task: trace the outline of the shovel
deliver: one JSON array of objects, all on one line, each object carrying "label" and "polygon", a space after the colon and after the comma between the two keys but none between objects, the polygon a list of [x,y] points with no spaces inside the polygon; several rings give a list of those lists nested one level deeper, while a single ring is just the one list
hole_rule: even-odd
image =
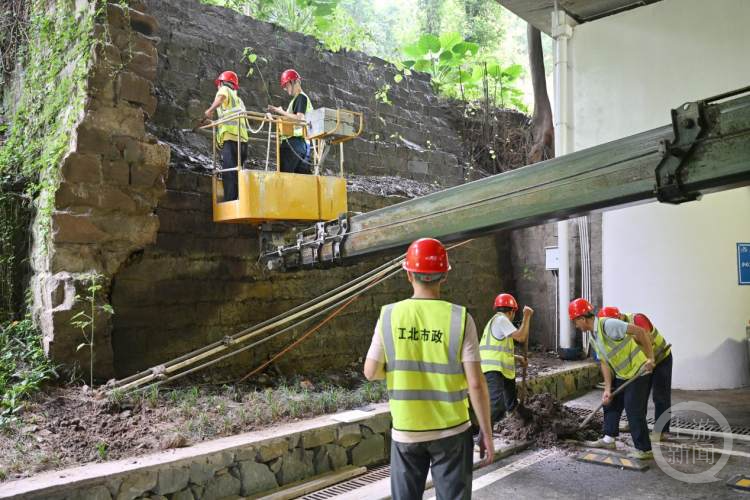
[{"label": "shovel", "polygon": [[[629,385],[634,381],[644,375],[645,362],[639,369],[636,375],[630,379],[617,388],[611,395],[610,403],[616,395],[620,393]],[[604,402],[602,402],[593,410],[589,416],[585,418],[583,422],[578,426],[578,430],[583,429],[590,421],[599,410],[604,406]]]},{"label": "shovel", "polygon": [[516,407],[515,410],[523,419],[527,421],[532,417],[532,411],[525,407],[525,404],[527,392],[527,386],[526,381],[527,377],[528,355],[528,337],[523,345],[523,354],[524,364],[522,368],[522,378],[521,387],[519,393],[519,403]]}]

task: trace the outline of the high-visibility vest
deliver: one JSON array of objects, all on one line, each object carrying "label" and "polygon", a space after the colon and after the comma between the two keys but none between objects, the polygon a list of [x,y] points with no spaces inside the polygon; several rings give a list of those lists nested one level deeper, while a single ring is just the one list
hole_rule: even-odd
[{"label": "high-visibility vest", "polygon": [[467,308],[440,300],[407,299],[403,301],[383,306],[380,316],[380,330],[385,352],[385,370],[393,428],[402,431],[419,431],[448,429],[469,421],[468,408],[468,386],[461,359]]},{"label": "high-visibility vest", "polygon": [[481,368],[483,373],[494,371],[500,371],[504,377],[511,379],[515,379],[515,370],[514,341],[510,335],[501,340],[497,340],[492,334],[491,324],[503,313],[498,313],[488,322],[484,330],[482,340],[480,346]]},{"label": "high-visibility vest", "polygon": [[[305,112],[306,113],[313,111],[313,107],[310,98],[302,91],[289,102],[286,112],[293,113],[293,105],[296,99],[299,95],[303,95],[307,99],[307,104]],[[302,126],[293,126],[293,137],[304,137],[304,130]],[[281,135],[281,140],[286,139],[291,136],[285,135]]]},{"label": "high-visibility vest", "polygon": [[[655,361],[656,364],[658,364],[669,356],[672,347],[669,347],[665,339],[660,333],[656,326],[652,324],[653,328],[652,332],[648,332],[651,337]],[[621,313],[625,316],[628,323],[634,324],[635,313]]]},{"label": "high-visibility vest", "polygon": [[[218,126],[217,136],[217,144],[221,147],[225,140],[232,140],[237,141],[238,136],[240,142],[247,142],[248,138],[247,123],[244,117],[237,120],[231,120]],[[225,109],[222,103],[217,109],[219,119],[238,113],[246,111],[244,103],[235,90],[229,87],[225,86],[228,91],[229,101]]]},{"label": "high-visibility vest", "polygon": [[604,323],[606,322],[596,318],[595,329],[594,327],[595,335],[591,341],[600,359],[604,359],[613,370],[618,378],[626,380],[634,377],[640,368],[647,359],[641,348],[631,336],[627,335],[621,340],[614,340],[608,337],[604,331]]}]

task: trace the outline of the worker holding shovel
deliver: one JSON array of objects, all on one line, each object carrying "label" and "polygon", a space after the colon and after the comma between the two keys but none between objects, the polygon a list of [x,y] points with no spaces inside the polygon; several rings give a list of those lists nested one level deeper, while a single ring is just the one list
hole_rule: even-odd
[{"label": "worker holding shovel", "polygon": [[[621,320],[640,327],[647,331],[652,342],[656,366],[653,371],[651,379],[652,398],[654,405],[656,422],[665,413],[670,414],[671,400],[671,381],[673,360],[670,346],[662,335],[645,314],[639,313],[621,313],[617,307],[611,306],[604,306],[598,313],[599,318],[607,317]],[[662,429],[655,429],[650,436],[652,441],[662,441],[663,435],[670,432],[670,420],[669,415]]]},{"label": "worker holding shovel", "polygon": [[[647,402],[650,388],[651,374],[655,365],[652,343],[647,332],[643,328],[612,318],[595,318],[593,305],[585,299],[577,298],[569,304],[569,316],[578,330],[594,332],[591,342],[599,358],[605,386],[602,401],[604,408],[604,437],[584,444],[590,447],[615,449],[615,439],[619,433],[619,423],[622,411],[626,411],[631,434],[636,450],[627,456],[637,459],[653,459],[653,454],[646,419]],[[613,391],[626,384],[625,389],[613,397]]]},{"label": "worker holding shovel", "polygon": [[493,425],[503,418],[506,411],[511,412],[517,407],[518,403],[516,385],[516,360],[523,368],[528,364],[525,357],[515,355],[514,343],[519,342],[524,345],[528,342],[529,331],[533,309],[527,306],[523,309],[521,326],[517,328],[512,322],[518,309],[517,301],[511,294],[501,293],[495,298],[494,305],[495,314],[486,325],[480,343],[481,367],[487,382],[490,399],[491,416]]}]

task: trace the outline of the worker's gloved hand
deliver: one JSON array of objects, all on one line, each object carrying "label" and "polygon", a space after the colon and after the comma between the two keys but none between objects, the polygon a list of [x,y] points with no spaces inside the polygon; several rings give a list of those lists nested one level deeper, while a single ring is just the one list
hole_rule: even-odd
[{"label": "worker's gloved hand", "polygon": [[204,116],[206,118],[204,119],[211,120],[213,115],[213,111],[211,110],[207,110],[204,112]]},{"label": "worker's gloved hand", "polygon": [[524,306],[523,311],[523,315],[527,317],[531,317],[534,313],[534,311],[531,307],[527,306]]},{"label": "worker's gloved hand", "polygon": [[611,403],[612,399],[612,394],[611,390],[605,389],[602,395],[602,402],[604,405],[608,405]]},{"label": "worker's gloved hand", "polygon": [[486,466],[492,464],[494,460],[494,443],[492,434],[490,429],[489,436],[484,432],[480,430],[480,439],[479,443],[480,453],[480,458],[482,459],[481,466]]},{"label": "worker's gloved hand", "polygon": [[267,110],[275,113],[280,114],[283,112],[282,108],[278,106],[268,105]]},{"label": "worker's gloved hand", "polygon": [[528,367],[528,359],[523,357],[519,357],[517,358],[516,358],[520,366],[524,368]]}]

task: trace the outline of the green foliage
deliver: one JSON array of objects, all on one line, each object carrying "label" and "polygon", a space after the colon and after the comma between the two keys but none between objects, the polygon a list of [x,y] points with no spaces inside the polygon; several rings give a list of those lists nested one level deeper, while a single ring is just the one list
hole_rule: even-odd
[{"label": "green foliage", "polygon": [[26,281],[27,263],[27,258],[29,247],[28,229],[32,213],[28,198],[19,193],[7,192],[0,189],[0,323],[21,318],[24,306],[23,295],[23,285]]},{"label": "green foliage", "polygon": [[52,9],[47,0],[31,0],[28,28],[28,44],[22,54],[24,71],[21,94],[13,115],[5,143],[0,148],[0,191],[5,191],[9,185],[23,185],[29,198],[35,199],[39,215],[39,228],[42,246],[46,243],[55,191],[59,182],[58,173],[60,162],[70,143],[70,134],[84,106],[93,35],[93,22],[95,14],[87,9],[76,13],[74,1],[56,0]]},{"label": "green foliage", "polygon": [[84,296],[76,295],[76,302],[82,301],[84,304],[84,309],[75,314],[71,320],[71,324],[80,329],[85,341],[77,346],[76,351],[86,348],[89,350],[89,386],[93,388],[93,370],[95,354],[94,344],[95,338],[96,319],[99,312],[100,311],[109,315],[115,314],[112,306],[106,303],[101,305],[98,304],[100,293],[103,288],[103,283],[104,277],[97,273],[90,273],[83,281],[88,283],[85,289],[86,293]]},{"label": "green foliage", "polygon": [[404,68],[429,73],[432,77],[432,83],[436,91],[449,97],[460,98],[465,101],[476,100],[483,97],[496,105],[505,106],[512,106],[525,111],[525,106],[521,98],[524,93],[514,85],[524,69],[518,64],[503,67],[497,59],[490,58],[480,61],[478,57],[480,50],[479,44],[465,40],[458,32],[448,32],[437,36],[430,34],[422,35],[416,42],[403,47],[402,52],[405,59],[400,63]]},{"label": "green foliage", "polygon": [[45,356],[39,331],[33,325],[29,318],[19,321],[14,321],[0,326],[0,398],[0,428],[15,421],[24,401],[41,388],[44,382],[56,376],[55,368]]},{"label": "green foliage", "polygon": [[336,52],[343,48],[361,50],[369,35],[344,7],[342,0],[201,0],[203,3],[231,8],[254,18],[279,25],[290,31],[300,32],[318,38],[326,49]]}]

